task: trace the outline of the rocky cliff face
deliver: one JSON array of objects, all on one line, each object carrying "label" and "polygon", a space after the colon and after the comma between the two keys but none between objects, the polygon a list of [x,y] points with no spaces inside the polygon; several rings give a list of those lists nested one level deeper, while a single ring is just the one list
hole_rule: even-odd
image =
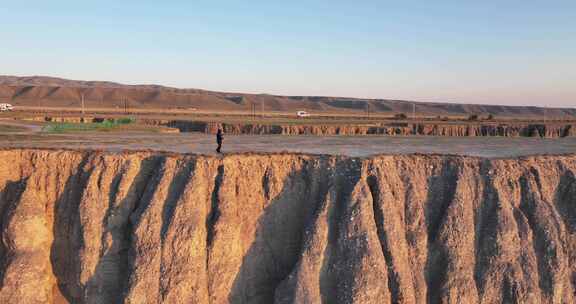
[{"label": "rocky cliff face", "polygon": [[[362,135],[409,136],[413,135],[424,136],[447,136],[470,137],[494,136],[507,137],[536,137],[555,138],[576,136],[576,126],[572,123],[553,122],[545,123],[504,122],[452,123],[427,122],[417,123],[394,122],[384,123],[376,123],[364,125],[337,125],[299,124],[285,125],[250,123],[225,123],[198,121],[150,119],[139,119],[140,123],[171,128],[175,131],[186,132],[197,132],[209,134],[216,134],[218,128],[222,128],[226,134],[243,135],[316,135],[320,136],[339,135],[353,136]],[[28,118],[34,121],[67,122],[79,123],[83,121],[96,122],[105,121],[102,117],[39,117]]]},{"label": "rocky cliff face", "polygon": [[148,120],[148,123],[176,128],[183,132],[199,132],[215,134],[219,127],[223,128],[224,132],[228,134],[240,134],[263,135],[267,134],[290,135],[394,135],[408,136],[412,135],[427,136],[491,136],[514,137],[539,137],[556,138],[576,135],[576,127],[569,123],[549,123],[545,124],[529,123],[463,123],[459,124],[427,122],[421,123],[383,123],[375,125],[276,125],[254,124],[213,123],[189,121],[158,121]]},{"label": "rocky cliff face", "polygon": [[494,160],[452,156],[382,156],[366,159],[297,155],[231,155],[219,158],[201,156],[32,150],[0,150],[0,303],[574,303],[576,271],[576,156],[557,156]]}]

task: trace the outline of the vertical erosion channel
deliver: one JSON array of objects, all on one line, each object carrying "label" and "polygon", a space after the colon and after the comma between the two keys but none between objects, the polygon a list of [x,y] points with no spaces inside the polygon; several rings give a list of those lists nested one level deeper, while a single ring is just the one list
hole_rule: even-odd
[{"label": "vertical erosion channel", "polygon": [[[497,160],[435,155],[384,156],[369,160],[340,157],[300,155],[227,155],[222,158],[173,154],[40,151],[33,150],[12,152],[23,160],[2,163],[0,181],[0,302],[17,297],[34,300],[36,290],[27,289],[26,276],[53,288],[51,304],[88,303],[248,303],[434,303],[456,301],[463,303],[522,302],[573,303],[576,265],[576,155]],[[39,243],[19,232],[20,226],[53,230]],[[31,249],[46,253],[45,265],[29,258]],[[55,157],[65,165],[53,166]]]}]

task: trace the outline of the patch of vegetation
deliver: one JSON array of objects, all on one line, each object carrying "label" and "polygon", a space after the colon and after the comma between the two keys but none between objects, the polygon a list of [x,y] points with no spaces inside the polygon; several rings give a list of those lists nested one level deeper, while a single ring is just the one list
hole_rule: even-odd
[{"label": "patch of vegetation", "polygon": [[478,119],[478,115],[476,114],[472,114],[468,116],[467,120],[470,121],[477,121]]},{"label": "patch of vegetation", "polygon": [[399,114],[395,114],[394,117],[396,119],[401,120],[405,120],[407,119],[407,115],[403,113],[397,113]]},{"label": "patch of vegetation", "polygon": [[43,132],[56,133],[60,133],[74,131],[109,131],[125,125],[132,124],[135,120],[132,118],[121,118],[115,119],[111,118],[105,120],[101,122],[81,123],[58,122],[54,123],[50,123],[43,128]]},{"label": "patch of vegetation", "polygon": [[19,132],[26,131],[26,128],[21,127],[17,126],[7,125],[0,125],[0,133],[6,133]]},{"label": "patch of vegetation", "polygon": [[118,124],[130,124],[135,122],[135,119],[131,117],[122,117],[124,118],[119,118],[114,121]]}]

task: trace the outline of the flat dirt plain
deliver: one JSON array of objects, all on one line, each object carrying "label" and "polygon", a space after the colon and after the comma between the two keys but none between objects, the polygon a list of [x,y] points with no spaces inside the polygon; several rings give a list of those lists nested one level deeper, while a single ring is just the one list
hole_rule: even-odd
[{"label": "flat dirt plain", "polygon": [[[413,136],[295,136],[273,135],[225,135],[224,153],[279,153],[286,152],[308,154],[321,154],[365,157],[382,154],[450,154],[493,158],[549,154],[568,154],[576,152],[576,137],[552,138],[524,137],[469,137]],[[55,133],[43,132],[41,123],[21,121],[0,120],[0,147],[9,148],[89,149],[110,151],[141,150],[198,154],[215,154],[215,136],[191,132],[171,134],[155,132],[153,128],[139,131],[129,130],[119,130],[111,132],[77,132]]]}]

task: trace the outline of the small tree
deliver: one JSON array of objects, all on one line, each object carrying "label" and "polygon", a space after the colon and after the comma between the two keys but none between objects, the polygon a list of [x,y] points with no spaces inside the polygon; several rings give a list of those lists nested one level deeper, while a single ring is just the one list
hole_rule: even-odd
[{"label": "small tree", "polygon": [[486,119],[489,120],[493,120],[494,118],[493,114],[489,114]]},{"label": "small tree", "polygon": [[473,114],[469,115],[467,120],[472,121],[477,121],[478,119],[478,115],[476,114]]},{"label": "small tree", "polygon": [[395,114],[394,117],[396,119],[401,120],[405,120],[407,119],[407,115],[403,113],[397,113],[399,114]]}]

